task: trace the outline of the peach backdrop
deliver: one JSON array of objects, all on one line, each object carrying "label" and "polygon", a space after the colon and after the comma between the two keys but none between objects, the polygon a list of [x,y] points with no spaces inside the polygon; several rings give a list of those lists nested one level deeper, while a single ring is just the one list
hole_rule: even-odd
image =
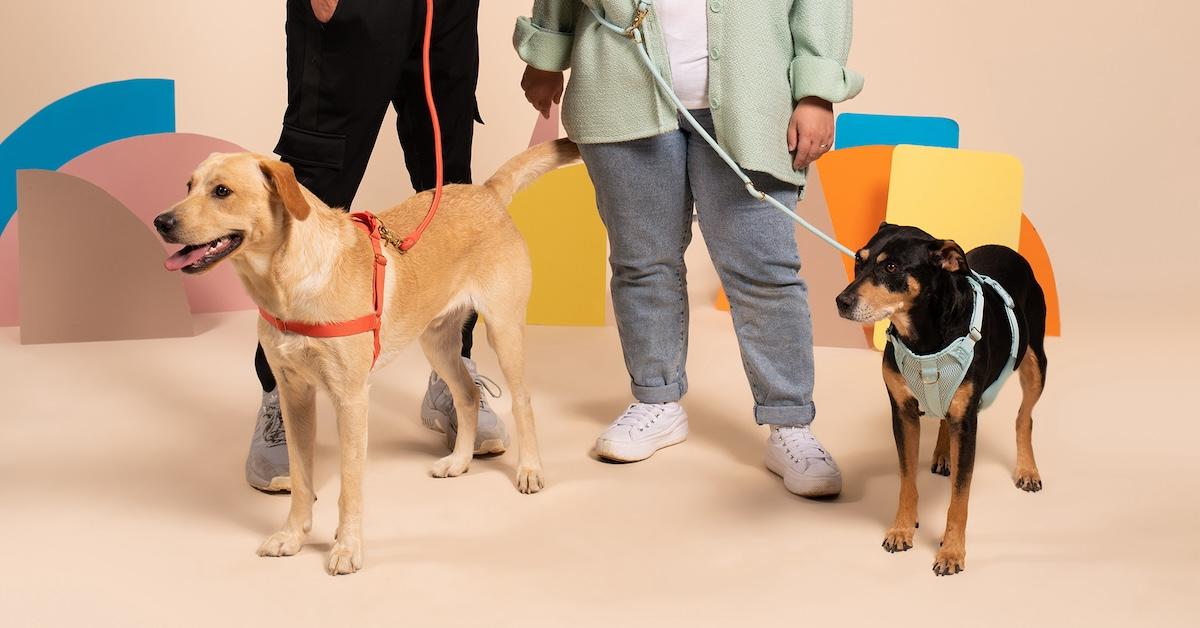
[{"label": "peach backdrop", "polygon": [[[948,116],[961,122],[963,147],[1010,152],[1026,164],[1026,206],[1054,258],[1067,330],[1085,334],[1134,317],[1147,329],[1173,327],[1177,310],[1196,307],[1194,290],[1167,292],[1169,285],[1197,285],[1192,253],[1175,239],[1199,225],[1195,196],[1186,184],[1194,175],[1200,128],[1195,121],[1200,105],[1190,63],[1199,57],[1193,26],[1200,21],[1200,5],[1184,0],[1154,0],[1138,11],[1116,0],[997,3],[913,1],[858,3],[852,65],[868,77],[865,92],[842,110]],[[94,3],[54,0],[35,3],[7,3],[0,52],[4,62],[5,99],[0,99],[0,135],[4,135],[46,103],[90,84],[133,77],[165,77],[177,80],[177,130],[220,137],[255,150],[269,151],[274,145],[285,100],[283,2],[219,0],[203,3],[169,3],[152,0]],[[516,0],[483,0],[481,11],[483,57],[479,93],[485,125],[477,129],[476,173],[483,177],[528,142],[534,119],[517,86],[522,64],[510,51],[511,23],[530,3]],[[387,205],[410,192],[399,147],[387,122],[359,197],[363,208]],[[714,275],[706,263],[692,273],[694,283],[715,287]],[[1148,306],[1169,294],[1171,307]]]}]

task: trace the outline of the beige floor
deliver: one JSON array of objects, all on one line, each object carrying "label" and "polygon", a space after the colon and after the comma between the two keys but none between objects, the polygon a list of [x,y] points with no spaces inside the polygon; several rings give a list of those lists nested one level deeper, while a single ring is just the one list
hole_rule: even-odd
[{"label": "beige floor", "polygon": [[[938,579],[929,571],[949,496],[946,479],[923,472],[918,546],[907,554],[889,555],[878,546],[893,511],[898,476],[876,353],[818,348],[818,430],[845,469],[845,493],[836,501],[818,502],[792,497],[760,463],[765,432],[750,420],[750,399],[726,315],[701,307],[694,313],[691,382],[692,438],[641,464],[611,466],[588,457],[591,439],[628,398],[614,329],[530,328],[529,362],[549,487],[537,496],[520,496],[513,487],[513,455],[478,461],[465,477],[437,481],[425,469],[443,451],[439,437],[420,428],[415,414],[427,369],[415,348],[375,378],[367,485],[367,568],[355,576],[332,579],[322,569],[336,516],[337,486],[331,421],[323,421],[318,462],[319,499],[311,544],[293,559],[261,559],[253,551],[283,518],[288,499],[259,494],[243,485],[241,465],[258,395],[248,366],[254,326],[250,312],[199,318],[200,334],[188,339],[21,347],[15,329],[0,329],[0,558],[0,611],[5,626],[82,624],[139,625],[277,625],[476,625],[499,626],[632,625],[909,625],[1197,625],[1199,545],[1195,440],[1200,434],[1191,400],[1192,370],[1173,370],[1134,401],[1126,392],[1149,382],[1148,373],[1122,367],[1148,363],[1157,350],[1183,360],[1183,345],[1138,343],[1129,362],[1108,364],[1094,334],[1077,323],[1075,340],[1051,340],[1049,386],[1037,415],[1036,447],[1047,490],[1033,496],[1014,489],[1010,480],[1017,387],[1009,387],[984,419],[971,507],[968,572]],[[926,425],[923,458],[928,459],[935,425]],[[495,372],[493,356],[481,350],[485,372]]]}]

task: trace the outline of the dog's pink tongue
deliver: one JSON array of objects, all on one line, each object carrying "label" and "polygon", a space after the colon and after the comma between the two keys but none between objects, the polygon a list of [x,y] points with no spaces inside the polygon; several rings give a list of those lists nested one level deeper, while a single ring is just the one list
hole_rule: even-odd
[{"label": "dog's pink tongue", "polygon": [[189,250],[185,248],[167,258],[164,263],[164,267],[169,271],[177,271],[198,261],[206,254],[208,246],[202,246]]}]

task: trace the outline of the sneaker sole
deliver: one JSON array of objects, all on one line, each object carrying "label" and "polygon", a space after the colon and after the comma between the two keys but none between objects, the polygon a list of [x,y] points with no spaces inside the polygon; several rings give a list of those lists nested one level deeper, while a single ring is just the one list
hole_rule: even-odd
[{"label": "sneaker sole", "polygon": [[616,442],[601,438],[597,440],[594,451],[597,456],[605,460],[620,462],[635,462],[645,460],[661,449],[678,444],[686,440],[688,433],[688,425],[686,421],[662,436],[652,441],[635,443]]},{"label": "sneaker sole", "polygon": [[783,479],[785,488],[791,493],[804,497],[835,497],[841,493],[841,476],[822,478],[789,477],[785,470],[768,455],[765,459],[766,468]]},{"label": "sneaker sole", "polygon": [[248,484],[253,488],[262,492],[272,494],[287,493],[291,493],[291,485],[290,476],[277,476],[272,478],[269,482],[263,483],[248,480]]}]

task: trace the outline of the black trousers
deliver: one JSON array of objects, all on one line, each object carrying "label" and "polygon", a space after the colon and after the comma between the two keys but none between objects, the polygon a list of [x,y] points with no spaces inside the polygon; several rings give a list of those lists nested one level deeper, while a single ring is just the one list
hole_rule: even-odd
[{"label": "black trousers", "polygon": [[[426,4],[424,0],[341,0],[332,18],[324,25],[316,20],[309,0],[288,0],[286,25],[288,104],[276,153],[295,170],[298,180],[329,206],[349,210],[361,182],[388,106],[395,108],[398,134],[413,189],[420,191],[435,187],[436,179],[431,120],[426,106],[421,58]],[[475,94],[479,68],[478,23],[479,0],[437,0],[435,7],[430,56],[431,80],[441,128],[446,183],[470,183],[473,127],[480,120]],[[256,350],[255,367],[265,392],[277,386],[261,346]],[[470,357],[477,316],[473,312],[463,330],[463,356]]]}]

